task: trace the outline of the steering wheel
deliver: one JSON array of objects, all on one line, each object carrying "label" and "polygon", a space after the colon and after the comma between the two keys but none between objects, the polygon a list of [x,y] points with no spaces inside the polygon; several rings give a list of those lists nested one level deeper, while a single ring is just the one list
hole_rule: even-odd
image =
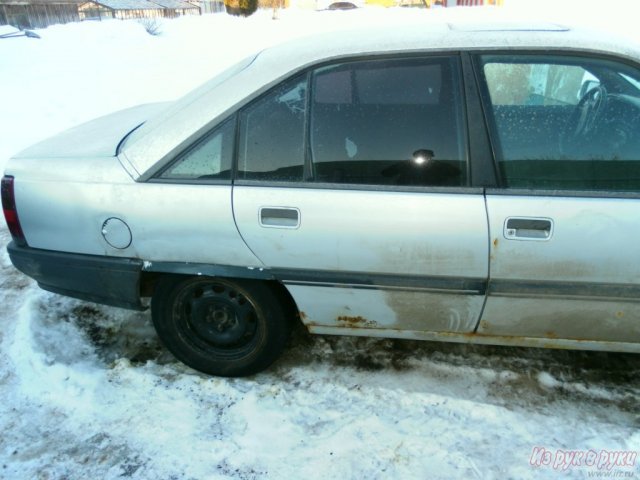
[{"label": "steering wheel", "polygon": [[565,152],[573,146],[583,144],[590,139],[600,121],[603,114],[606,109],[608,100],[608,96],[606,88],[602,84],[592,88],[585,93],[579,101],[571,115],[560,138],[561,145],[561,150]]}]

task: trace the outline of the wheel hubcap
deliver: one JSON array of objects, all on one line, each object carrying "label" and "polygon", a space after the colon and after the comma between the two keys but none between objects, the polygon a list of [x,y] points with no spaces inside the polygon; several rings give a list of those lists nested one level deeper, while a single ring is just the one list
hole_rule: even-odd
[{"label": "wheel hubcap", "polygon": [[239,292],[227,285],[214,283],[207,283],[197,285],[185,292],[179,303],[180,314],[187,322],[187,327],[200,341],[212,346],[224,348],[235,348],[240,347],[250,342],[256,332],[257,317],[255,309],[249,300]]}]

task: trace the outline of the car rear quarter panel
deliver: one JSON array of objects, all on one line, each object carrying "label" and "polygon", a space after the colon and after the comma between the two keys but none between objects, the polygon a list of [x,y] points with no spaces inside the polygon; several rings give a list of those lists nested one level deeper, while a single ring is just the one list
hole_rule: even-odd
[{"label": "car rear quarter panel", "polygon": [[[148,261],[193,262],[261,267],[260,263],[245,245],[238,233],[233,220],[231,202],[231,185],[191,185],[136,183],[126,173],[115,157],[92,159],[19,159],[7,173],[15,176],[16,203],[21,222],[29,247],[66,252],[136,258]],[[102,236],[104,221],[113,216],[127,223],[132,235],[132,241],[129,247],[122,249],[112,248]]]}]

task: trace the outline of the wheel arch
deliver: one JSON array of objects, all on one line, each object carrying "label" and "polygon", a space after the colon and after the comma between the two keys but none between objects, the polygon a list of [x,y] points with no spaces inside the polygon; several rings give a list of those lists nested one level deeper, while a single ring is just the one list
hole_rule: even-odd
[{"label": "wheel arch", "polygon": [[[248,280],[264,282],[271,291],[276,299],[281,303],[287,317],[291,321],[300,321],[300,311],[293,297],[285,285],[281,282],[275,279],[248,277],[244,277],[221,275],[209,275],[205,276],[214,277],[243,282]],[[143,271],[140,278],[140,293],[141,297],[152,298],[159,280],[168,276],[176,277],[176,279],[200,276],[198,273],[179,273],[168,271],[164,272],[156,271]]]}]

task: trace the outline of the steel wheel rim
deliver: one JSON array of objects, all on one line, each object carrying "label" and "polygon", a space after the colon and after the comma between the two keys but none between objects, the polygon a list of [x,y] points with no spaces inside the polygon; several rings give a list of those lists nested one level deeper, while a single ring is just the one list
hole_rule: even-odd
[{"label": "steel wheel rim", "polygon": [[174,303],[173,315],[180,334],[186,341],[202,351],[209,353],[213,352],[223,356],[234,356],[250,351],[257,338],[259,318],[258,312],[254,304],[241,290],[234,286],[223,282],[199,281],[184,288],[177,296]]}]

